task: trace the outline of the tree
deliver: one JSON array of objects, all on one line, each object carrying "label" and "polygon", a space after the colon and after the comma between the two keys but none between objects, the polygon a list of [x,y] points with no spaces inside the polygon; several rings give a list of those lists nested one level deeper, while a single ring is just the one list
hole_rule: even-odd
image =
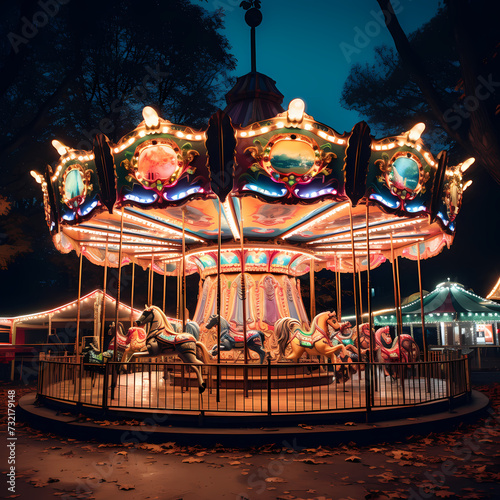
[{"label": "tree", "polygon": [[372,65],[354,65],[343,89],[342,104],[349,109],[355,109],[367,117],[370,122],[376,122],[375,129],[381,125],[389,132],[401,131],[401,127],[409,127],[417,121],[431,122],[435,132],[432,140],[441,147],[459,147],[462,154],[475,157],[477,162],[485,167],[493,178],[500,183],[500,162],[499,117],[497,110],[500,103],[500,71],[497,54],[499,38],[495,18],[494,2],[490,0],[471,2],[464,0],[447,0],[434,19],[408,37],[401,28],[390,0],[377,0],[385,16],[386,24],[394,41],[397,53],[386,46],[376,49],[376,62]]},{"label": "tree", "polygon": [[[140,2],[83,0],[61,1],[22,0],[5,4],[0,21],[0,30],[4,34],[0,48],[0,105],[3,116],[10,119],[0,121],[0,150],[2,154],[2,178],[0,192],[10,203],[10,214],[0,218],[0,232],[10,236],[2,238],[2,252],[7,252],[9,244],[31,245],[30,268],[56,276],[76,259],[59,255],[54,249],[46,226],[39,188],[29,174],[30,170],[44,170],[44,163],[58,160],[59,156],[50,144],[55,137],[69,146],[89,150],[95,133],[102,132],[115,141],[142,121],[141,111],[146,104],[155,107],[161,116],[173,122],[199,127],[207,125],[209,116],[222,104],[223,96],[232,83],[230,73],[236,65],[226,38],[222,35],[223,15],[221,11],[211,13],[187,0],[144,0]],[[4,264],[16,269],[14,258],[22,253],[12,251]]]}]

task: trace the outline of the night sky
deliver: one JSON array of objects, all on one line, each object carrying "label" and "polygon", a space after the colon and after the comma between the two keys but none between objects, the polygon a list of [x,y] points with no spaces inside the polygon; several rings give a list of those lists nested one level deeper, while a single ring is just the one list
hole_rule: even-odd
[{"label": "night sky", "polygon": [[[387,29],[376,21],[380,9],[376,0],[358,0],[347,2],[338,0],[307,2],[296,0],[264,0],[262,4],[263,22],[256,30],[257,70],[273,78],[284,97],[283,108],[295,97],[301,97],[306,102],[306,112],[339,132],[350,131],[355,124],[363,119],[357,112],[344,109],[339,103],[343,85],[353,64],[371,62],[374,56],[374,48],[380,45],[394,46]],[[500,260],[498,256],[498,209],[496,200],[500,199],[500,188],[480,165],[475,164],[467,173],[474,182],[464,195],[462,210],[457,221],[457,234],[453,245],[438,256],[422,263],[423,288],[430,291],[438,284],[448,278],[459,282],[483,296],[488,294],[500,275]],[[222,8],[225,14],[226,34],[238,63],[236,74],[240,76],[250,71],[250,32],[245,22],[239,0],[197,0],[208,9]],[[393,5],[401,25],[408,35],[435,15],[440,2],[436,0],[394,0]],[[402,258],[402,295],[409,295],[418,291],[417,263]],[[392,270],[390,264],[386,263],[373,273],[374,283],[383,295],[382,302],[389,300],[392,283]],[[349,52],[350,47],[354,47],[356,51]]]},{"label": "night sky", "polygon": [[[394,45],[386,29],[377,18],[379,7],[375,0],[356,0],[352,2],[326,1],[305,2],[297,0],[264,0],[262,4],[263,22],[257,29],[257,70],[268,75],[277,82],[277,87],[285,96],[283,104],[285,109],[292,98],[299,97],[306,102],[306,112],[339,132],[350,131],[357,122],[363,119],[357,113],[343,109],[339,104],[342,88],[352,64],[370,62],[374,56],[374,48],[381,44]],[[431,290],[439,283],[448,279],[460,282],[483,296],[487,295],[499,277],[497,201],[500,197],[500,188],[480,165],[473,165],[468,173],[474,182],[464,195],[464,203],[457,221],[457,235],[451,249],[446,249],[438,256],[422,263],[423,285],[426,290]],[[225,14],[225,32],[238,63],[234,76],[240,76],[250,71],[250,31],[244,20],[244,12],[239,6],[241,0],[193,0],[208,10],[222,9]],[[403,29],[409,33],[433,17],[438,7],[439,1],[397,0],[393,2]],[[391,306],[392,272],[390,264],[386,263],[372,273],[372,283],[385,306]],[[406,296],[418,291],[417,264],[402,258],[401,267],[402,295]],[[3,295],[15,284],[2,282]],[[0,305],[0,315],[9,315],[9,311]],[[31,283],[30,287],[43,287],[42,283]],[[31,306],[24,304],[23,311],[33,310]],[[347,54],[349,47],[357,49]],[[71,294],[66,300],[76,298]]]}]

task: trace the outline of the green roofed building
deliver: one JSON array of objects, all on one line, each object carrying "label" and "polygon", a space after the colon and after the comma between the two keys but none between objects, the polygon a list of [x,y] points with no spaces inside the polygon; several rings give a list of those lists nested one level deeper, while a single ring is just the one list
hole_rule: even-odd
[{"label": "green roofed building", "polygon": [[[500,304],[494,302],[465,289],[463,285],[455,282],[448,281],[438,284],[436,289],[423,297],[423,302],[428,345],[436,344],[441,345],[499,345]],[[410,333],[415,336],[417,341],[421,341],[421,301],[419,299],[401,307],[404,333]],[[396,315],[394,309],[374,313],[374,326],[396,325]]]}]

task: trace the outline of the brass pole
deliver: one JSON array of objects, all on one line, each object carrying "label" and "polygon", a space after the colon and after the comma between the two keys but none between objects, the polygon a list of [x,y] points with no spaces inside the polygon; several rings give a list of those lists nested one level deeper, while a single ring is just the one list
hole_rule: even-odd
[{"label": "brass pole", "polygon": [[243,325],[244,347],[244,360],[245,366],[248,362],[248,350],[246,334],[247,330],[247,326],[246,321],[247,321],[246,306],[246,294],[245,269],[244,245],[243,228],[243,215],[242,198],[240,198],[240,231],[241,253],[241,272],[242,278],[241,282],[242,292],[242,298],[243,302],[242,306],[243,314]]},{"label": "brass pole", "polygon": [[120,234],[119,251],[118,277],[117,290],[117,295],[115,307],[115,325],[114,340],[113,361],[116,361],[117,349],[117,337],[119,317],[119,307],[121,295],[121,281],[122,259],[123,230],[124,220],[124,207],[122,207],[121,214]]},{"label": "brass pole", "polygon": [[359,299],[359,303],[360,319],[362,323],[363,321],[363,310],[362,291],[362,284],[361,271],[359,267],[358,270],[358,274],[357,272],[358,278],[358,283]]},{"label": "brass pole", "polygon": [[99,347],[102,352],[104,344],[105,318],[106,300],[107,277],[108,255],[108,234],[106,237],[105,261],[104,275],[103,292],[103,296],[102,319],[101,332],[100,341],[100,345]]},{"label": "brass pole", "polygon": [[373,352],[374,344],[374,340],[372,330],[372,326],[373,322],[372,318],[371,297],[370,270],[371,272],[370,251],[369,222],[369,206],[367,200],[366,209],[366,231],[367,253],[367,297],[368,319],[369,327],[370,343],[369,354],[370,358],[370,362],[373,363],[374,359]]},{"label": "brass pole", "polygon": [[182,300],[182,331],[185,332],[186,320],[186,274],[186,268],[185,255],[186,251],[185,244],[185,206],[182,209],[182,286],[182,292],[181,296]]},{"label": "brass pole", "polygon": [[153,305],[153,295],[154,275],[154,268],[153,270],[154,262],[154,256],[153,253],[151,257],[150,272],[150,300],[149,304],[150,306]]},{"label": "brass pole", "polygon": [[151,304],[150,289],[151,291],[151,269],[150,267],[147,271],[148,275],[147,292],[147,303],[149,307]]},{"label": "brass pole", "polygon": [[311,323],[316,315],[316,307],[315,292],[314,269],[314,260],[312,257],[310,260],[310,307]]},{"label": "brass pole", "polygon": [[217,330],[217,370],[216,375],[217,379],[216,390],[216,398],[217,402],[220,402],[220,360],[221,324],[221,233],[221,213],[222,207],[219,198],[218,200],[218,249],[217,272],[217,301],[216,303],[218,319]]},{"label": "brass pole", "polygon": [[177,271],[177,310],[175,316],[178,320],[179,319],[179,315],[181,298],[181,267],[180,267],[182,264],[180,260],[179,261],[176,265]]},{"label": "brass pole", "polygon": [[398,312],[399,328],[402,335],[403,322],[402,319],[401,298],[401,288],[400,284],[399,267],[399,261],[398,256],[395,256],[396,276],[397,281],[398,303]]},{"label": "brass pole", "polygon": [[342,296],[341,275],[341,260],[339,257],[338,284],[338,295],[339,299],[338,302],[337,319],[339,323],[341,321],[342,311]]},{"label": "brass pole", "polygon": [[395,259],[396,276],[397,288],[397,314],[398,326],[399,336],[398,345],[400,354],[401,356],[401,337],[403,330],[402,318],[401,303],[400,283],[399,274],[399,265],[398,256],[396,256]]},{"label": "brass pole", "polygon": [[166,293],[166,269],[167,265],[164,261],[164,267],[163,286],[163,294],[162,309],[165,314]]},{"label": "brass pole", "polygon": [[132,266],[132,274],[131,295],[131,300],[130,321],[130,327],[134,326],[133,325],[133,318],[134,300],[134,296],[135,276],[135,264],[133,261]]},{"label": "brass pole", "polygon": [[78,362],[79,358],[79,352],[80,352],[79,348],[80,340],[79,336],[80,330],[80,326],[81,304],[81,293],[82,271],[82,265],[83,255],[80,251],[79,266],[79,277],[78,292],[77,315],[76,339],[75,342],[75,352]]},{"label": "brass pole", "polygon": [[338,318],[338,307],[339,303],[338,276],[338,269],[337,256],[334,256],[334,263],[335,269],[334,273],[335,277],[335,286],[336,300],[336,304],[337,320]]},{"label": "brass pole", "polygon": [[419,287],[421,306],[421,314],[422,334],[424,354],[424,361],[428,361],[427,350],[427,344],[425,330],[425,316],[423,300],[422,278],[421,275],[421,264],[420,245],[417,241],[417,257],[418,269]]},{"label": "brass pole", "polygon": [[353,272],[353,293],[355,313],[356,321],[357,343],[358,357],[361,352],[360,346],[359,335],[359,329],[360,321],[357,300],[356,272],[356,261],[354,239],[353,221],[352,214],[352,204],[350,201],[349,206],[350,229],[351,239],[352,258]]},{"label": "brass pole", "polygon": [[[391,246],[391,257],[393,276],[394,299],[395,303],[396,325],[396,332],[398,339],[398,344],[400,348],[400,328],[398,308],[398,291],[397,284],[396,265],[394,251],[393,237],[392,232],[390,236]],[[399,355],[401,356],[401,351],[399,351]],[[397,360],[400,361],[401,357]]]}]

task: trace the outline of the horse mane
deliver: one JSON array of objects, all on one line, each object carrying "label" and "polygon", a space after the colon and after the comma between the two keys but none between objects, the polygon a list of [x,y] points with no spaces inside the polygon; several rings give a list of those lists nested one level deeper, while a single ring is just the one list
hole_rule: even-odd
[{"label": "horse mane", "polygon": [[[227,328],[228,332],[229,331],[231,330],[231,326],[228,320],[224,318],[224,317],[220,315],[220,318],[221,330]],[[219,315],[215,314],[212,314],[214,315],[210,315],[209,319],[213,316],[217,317]],[[217,323],[212,327],[213,329],[217,324]],[[222,335],[222,332],[221,333]]]},{"label": "horse mane", "polygon": [[173,334],[177,334],[176,330],[174,329],[172,325],[169,321],[165,314],[158,306],[153,305],[152,304],[151,309],[157,312],[160,316],[164,324],[165,329],[168,333]]},{"label": "horse mane", "polygon": [[327,310],[326,312],[322,312],[316,315],[313,319],[310,325],[310,329],[306,332],[304,333],[312,333],[315,331],[316,331],[320,317],[326,315],[324,314],[328,314]]}]

